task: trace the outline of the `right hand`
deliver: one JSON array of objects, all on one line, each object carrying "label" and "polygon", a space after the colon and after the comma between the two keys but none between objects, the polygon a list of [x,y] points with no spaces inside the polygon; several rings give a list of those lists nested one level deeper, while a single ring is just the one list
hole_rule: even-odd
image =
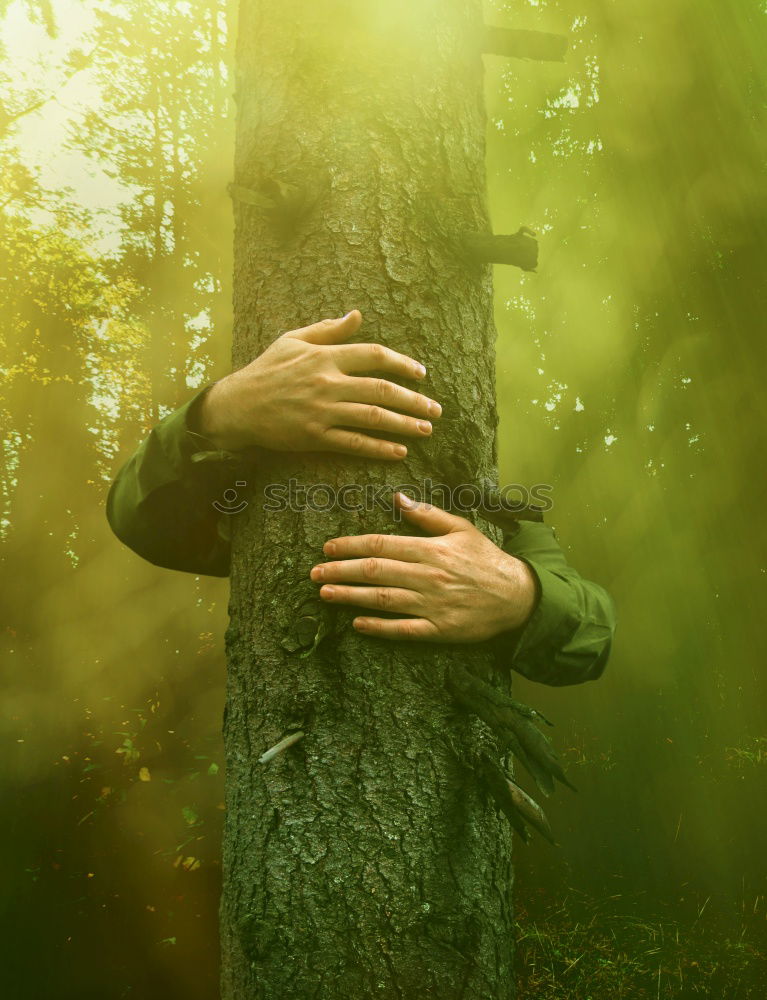
[{"label": "right hand", "polygon": [[418,362],[379,344],[345,344],[359,328],[363,317],[356,309],[340,319],[329,319],[283,334],[250,364],[215,383],[201,400],[196,429],[221,449],[235,451],[255,445],[279,451],[328,451],[377,459],[400,460],[408,453],[404,445],[365,434],[367,430],[424,438],[432,433],[431,419],[441,415],[441,406],[427,397],[382,378],[366,377],[360,374],[376,370],[406,379],[422,379],[427,372]]}]

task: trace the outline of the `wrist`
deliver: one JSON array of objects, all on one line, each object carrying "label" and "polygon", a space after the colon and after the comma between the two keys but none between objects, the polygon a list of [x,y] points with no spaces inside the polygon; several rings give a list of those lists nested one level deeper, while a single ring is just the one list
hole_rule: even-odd
[{"label": "wrist", "polygon": [[212,384],[199,398],[196,404],[190,411],[188,421],[189,430],[205,438],[219,449],[230,451],[246,446],[236,441],[225,422],[226,405],[224,401],[226,392],[226,378]]},{"label": "wrist", "polygon": [[520,581],[519,620],[518,629],[528,623],[538,603],[539,598],[540,584],[537,576],[533,569],[524,561],[514,557],[518,571]]},{"label": "wrist", "polygon": [[506,596],[504,603],[504,610],[499,632],[518,630],[524,627],[530,619],[538,602],[539,584],[536,574],[527,563],[513,556],[507,554],[508,562],[505,568],[507,581]]}]

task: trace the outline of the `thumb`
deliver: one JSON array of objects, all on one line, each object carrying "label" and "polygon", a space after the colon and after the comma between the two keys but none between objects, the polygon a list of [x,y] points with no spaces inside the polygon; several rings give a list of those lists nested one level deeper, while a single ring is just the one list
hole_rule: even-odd
[{"label": "thumb", "polygon": [[359,310],[354,309],[343,317],[334,319],[325,319],[311,325],[289,332],[283,336],[298,339],[308,343],[329,345],[343,343],[356,333],[362,323],[362,316]]},{"label": "thumb", "polygon": [[432,535],[442,535],[461,530],[465,528],[467,522],[462,518],[447,512],[432,504],[414,501],[402,492],[396,492],[395,497],[395,506],[404,513],[412,523],[416,525],[425,532]]}]

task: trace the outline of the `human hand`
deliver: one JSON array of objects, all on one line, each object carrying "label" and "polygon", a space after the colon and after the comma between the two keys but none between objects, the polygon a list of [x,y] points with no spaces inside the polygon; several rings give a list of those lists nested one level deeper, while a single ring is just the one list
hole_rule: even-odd
[{"label": "human hand", "polygon": [[433,537],[418,537],[375,534],[343,537],[330,540],[323,547],[324,554],[337,560],[316,565],[310,572],[311,579],[322,584],[319,595],[326,601],[414,616],[394,619],[364,616],[353,619],[357,631],[383,638],[419,640],[438,642],[479,642],[526,623],[536,604],[536,580],[530,566],[501,550],[466,519],[448,513],[432,505],[414,502],[399,492],[394,501],[412,523]]},{"label": "human hand", "polygon": [[201,400],[197,418],[197,430],[222,449],[233,451],[256,445],[279,451],[329,451],[392,461],[404,458],[408,449],[401,444],[374,437],[364,431],[373,430],[424,438],[432,433],[431,419],[441,415],[441,406],[427,397],[382,378],[366,377],[360,373],[376,370],[407,379],[422,379],[427,372],[421,364],[380,344],[345,344],[358,329],[363,318],[357,309],[342,318],[326,320],[283,334],[250,364],[215,383]]}]

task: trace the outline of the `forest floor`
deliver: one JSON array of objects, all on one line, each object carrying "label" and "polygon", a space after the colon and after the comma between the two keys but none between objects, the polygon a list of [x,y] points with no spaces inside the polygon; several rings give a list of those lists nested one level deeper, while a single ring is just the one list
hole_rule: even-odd
[{"label": "forest floor", "polygon": [[757,905],[739,912],[737,920],[725,919],[722,914],[706,914],[706,905],[688,921],[679,921],[679,909],[650,916],[632,912],[613,897],[597,901],[572,892],[555,901],[542,894],[536,898],[517,900],[516,945],[518,1000],[689,1000],[763,1000],[767,995],[767,921]]}]

